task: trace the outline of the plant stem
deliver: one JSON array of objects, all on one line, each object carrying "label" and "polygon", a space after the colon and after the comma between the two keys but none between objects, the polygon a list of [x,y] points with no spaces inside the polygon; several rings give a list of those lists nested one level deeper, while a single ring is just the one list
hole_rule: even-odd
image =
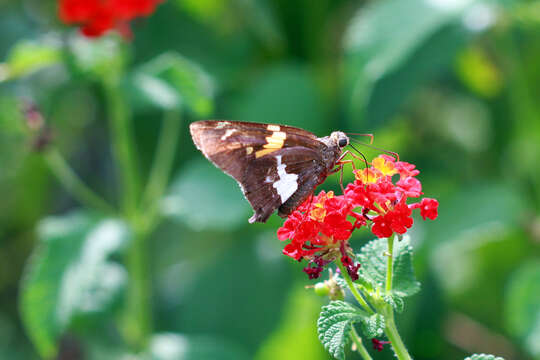
[{"label": "plant stem", "polygon": [[[382,312],[385,318],[385,333],[391,343],[398,360],[412,360],[400,336],[395,323],[393,308],[389,305],[385,304]],[[387,239],[388,243],[388,258],[387,263],[386,286],[386,292],[390,294],[392,290],[393,264],[394,243],[395,237],[390,237]]]},{"label": "plant stem", "polygon": [[352,327],[352,330],[350,335],[352,340],[356,346],[356,349],[363,359],[368,360],[373,360],[369,353],[367,351],[363,344],[362,339],[357,333],[354,327]]},{"label": "plant stem", "polygon": [[358,291],[349,275],[347,270],[343,264],[340,258],[340,260],[336,262],[340,270],[342,277],[344,278],[348,285],[351,292],[360,305],[369,313],[372,314],[374,313],[370,306],[367,303]]},{"label": "plant stem", "polygon": [[107,214],[114,214],[115,210],[108,202],[98,195],[83,182],[76,174],[56,148],[53,148],[44,153],[44,157],[49,167],[52,172],[67,191],[82,204],[87,207],[94,209]]},{"label": "plant stem", "polygon": [[139,175],[135,160],[134,141],[132,125],[129,116],[128,109],[117,79],[107,79],[104,83],[104,90],[108,107],[114,159],[116,164],[122,197],[122,214],[133,230],[133,239],[127,252],[126,263],[129,275],[129,280],[124,317],[124,326],[123,330],[126,342],[130,344],[135,350],[141,350],[145,347],[152,332],[151,291],[147,254],[147,245],[148,233],[141,224],[142,215],[138,213],[138,207]]},{"label": "plant stem", "polygon": [[387,263],[386,284],[386,293],[390,293],[392,289],[393,269],[393,258],[394,242],[394,238],[392,237],[387,238],[388,244],[388,258]]},{"label": "plant stem", "polygon": [[152,227],[154,223],[159,202],[164,192],[168,182],[174,159],[175,151],[178,142],[181,123],[181,115],[176,111],[170,111],[165,114],[150,175],[144,192],[142,204],[143,209],[149,209],[146,216],[147,220],[148,228]]},{"label": "plant stem", "polygon": [[127,300],[125,316],[125,324],[124,334],[128,342],[137,350],[142,350],[147,344],[148,339],[152,332],[151,293],[151,282],[147,257],[147,234],[136,229],[133,240],[127,254],[127,265],[130,277],[129,287],[127,294]]},{"label": "plant stem", "polygon": [[385,318],[385,333],[391,343],[397,358],[400,360],[412,360],[412,359],[407,350],[400,336],[396,326],[394,318],[393,309],[388,305],[389,309],[389,313]]},{"label": "plant stem", "polygon": [[116,80],[104,81],[104,87],[108,108],[111,134],[113,145],[113,153],[117,167],[118,177],[120,181],[122,189],[122,208],[124,213],[128,218],[133,216],[136,210],[137,197],[139,186],[139,176],[137,167],[135,161],[136,156],[134,149],[133,129],[130,122],[127,105],[122,95],[122,92]]}]

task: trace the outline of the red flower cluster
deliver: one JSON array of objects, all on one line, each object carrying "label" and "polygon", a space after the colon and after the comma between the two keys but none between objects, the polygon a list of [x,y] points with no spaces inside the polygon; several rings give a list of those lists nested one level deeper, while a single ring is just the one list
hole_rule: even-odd
[{"label": "red flower cluster", "polygon": [[97,37],[102,35],[112,29],[116,29],[125,36],[130,36],[129,21],[137,17],[148,16],[154,12],[157,4],[162,0],[59,0],[59,16],[62,21],[67,24],[80,24],[82,33],[87,36],[92,37]]},{"label": "red flower cluster", "polygon": [[[348,243],[353,230],[366,226],[379,238],[391,237],[394,233],[403,234],[413,225],[412,210],[419,208],[421,217],[434,220],[437,216],[438,200],[423,197],[419,203],[407,204],[408,198],[418,198],[423,194],[421,184],[415,176],[419,174],[414,165],[396,160],[388,155],[381,155],[373,160],[370,167],[362,170],[355,170],[355,181],[347,185],[344,195],[335,196],[332,192],[327,193],[323,191],[316,196],[309,199],[291,214],[277,233],[279,240],[292,240],[283,250],[284,254],[298,260],[307,259],[310,265],[304,269],[310,278],[318,278],[325,265],[339,258],[354,280],[358,277],[357,272],[361,264],[355,264],[350,256],[354,257]],[[399,179],[394,183],[392,179],[393,175],[399,175]]]}]

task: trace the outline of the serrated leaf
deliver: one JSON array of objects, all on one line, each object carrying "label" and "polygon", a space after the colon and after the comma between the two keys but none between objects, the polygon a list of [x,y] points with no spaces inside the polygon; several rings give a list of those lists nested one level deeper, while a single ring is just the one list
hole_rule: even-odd
[{"label": "serrated leaf", "polygon": [[331,302],[323,308],[317,323],[319,338],[326,350],[336,359],[341,360],[345,358],[345,348],[350,340],[350,332],[353,323],[358,322],[367,317],[365,312],[343,301],[337,301]]},{"label": "serrated leaf", "polygon": [[400,297],[405,297],[413,295],[420,291],[420,283],[416,280],[412,260],[413,249],[411,245],[409,236],[404,236],[401,241],[394,241],[394,252],[393,281],[393,293]]},{"label": "serrated leaf", "polygon": [[[401,297],[411,296],[420,290],[420,283],[415,279],[412,263],[412,249],[408,236],[404,236],[402,241],[394,240],[394,257],[392,289],[392,294]],[[358,256],[358,260],[362,264],[359,273],[364,282],[368,282],[372,287],[380,289],[384,291],[386,280],[387,263],[388,257],[384,254],[388,251],[387,239],[377,239],[371,241],[362,247]]]},{"label": "serrated leaf", "polygon": [[504,360],[504,358],[486,354],[475,354],[468,357],[464,359],[466,360]]},{"label": "serrated leaf", "polygon": [[170,52],[161,55],[143,65],[131,75],[127,89],[132,97],[133,104],[140,108],[151,106],[166,110],[177,109],[187,109],[200,117],[209,116],[213,111],[214,84],[209,75],[204,72],[199,66],[174,52]]},{"label": "serrated leaf", "polygon": [[113,219],[105,219],[82,212],[76,212],[65,216],[48,218],[42,221],[38,228],[39,244],[28,263],[22,283],[20,310],[24,324],[29,335],[41,356],[47,358],[54,356],[57,350],[57,341],[60,336],[75,320],[82,321],[91,317],[107,313],[117,301],[127,281],[127,275],[122,266],[110,260],[111,256],[120,251],[126,244],[129,238],[128,228],[123,222]]},{"label": "serrated leaf", "polygon": [[404,308],[404,300],[400,296],[393,294],[388,295],[388,294],[383,296],[383,301],[392,306],[393,309],[398,312],[402,312]]},{"label": "serrated leaf", "polygon": [[50,66],[59,63],[62,58],[60,47],[58,43],[42,41],[21,41],[13,47],[8,55],[6,63],[8,67],[7,69],[9,78],[14,78],[29,75],[36,71]]},{"label": "serrated leaf", "polygon": [[380,314],[374,314],[370,316],[362,319],[361,324],[362,324],[361,329],[366,338],[374,338],[382,336],[384,332],[385,325],[385,321],[384,317]]}]

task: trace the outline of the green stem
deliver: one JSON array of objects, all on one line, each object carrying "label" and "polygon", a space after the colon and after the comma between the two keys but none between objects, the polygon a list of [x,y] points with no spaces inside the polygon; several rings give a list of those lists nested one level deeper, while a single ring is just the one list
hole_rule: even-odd
[{"label": "green stem", "polygon": [[368,360],[373,360],[367,350],[364,346],[362,340],[358,334],[357,333],[354,327],[352,327],[352,330],[350,335],[352,340],[356,346],[356,349],[363,359]]},{"label": "green stem", "polygon": [[128,218],[133,216],[136,210],[137,201],[139,186],[139,175],[135,160],[136,156],[134,149],[133,130],[130,122],[127,105],[122,95],[122,92],[115,80],[104,82],[104,87],[108,108],[111,134],[113,145],[113,153],[117,167],[117,172],[122,188],[122,208],[124,213]]},{"label": "green stem", "polygon": [[390,237],[386,240],[388,240],[388,255],[387,253],[388,259],[387,263],[386,284],[386,293],[390,293],[392,289],[393,269],[393,259],[394,241],[394,237]]},{"label": "green stem", "polygon": [[393,310],[389,305],[389,313],[385,318],[385,333],[387,337],[391,343],[397,358],[400,360],[412,360],[412,358],[409,354],[400,336],[396,326],[394,318]]},{"label": "green stem", "polygon": [[150,276],[148,266],[148,257],[147,245],[148,233],[141,225],[142,216],[138,212],[139,175],[135,160],[134,139],[132,126],[129,116],[128,108],[119,85],[118,79],[108,79],[103,83],[108,108],[114,159],[116,164],[121,191],[122,211],[124,217],[133,230],[134,236],[127,253],[126,263],[129,275],[129,284],[124,315],[124,332],[125,340],[136,350],[142,350],[146,346],[152,332],[151,291]]},{"label": "green stem", "polygon": [[147,256],[148,251],[147,246],[147,235],[146,233],[135,230],[133,241],[128,251],[127,258],[127,265],[130,277],[130,281],[127,296],[127,300],[124,323],[124,334],[127,340],[136,350],[140,350],[144,349],[152,332],[151,293],[151,281]]},{"label": "green stem", "polygon": [[336,262],[340,270],[342,276],[345,280],[351,292],[360,305],[365,309],[368,313],[373,314],[374,312],[358,291],[349,275],[347,270],[343,264],[340,258],[340,260]]},{"label": "green stem", "polygon": [[[391,343],[398,360],[412,360],[411,356],[409,355],[396,327],[393,308],[389,305],[385,304],[382,312],[385,318],[385,333]],[[386,291],[389,295],[392,290],[393,266],[394,243],[395,237],[388,237],[388,253],[386,281]]]},{"label": "green stem", "polygon": [[166,113],[163,121],[151,172],[144,192],[142,204],[143,209],[148,209],[146,216],[146,221],[149,229],[153,226],[160,200],[166,188],[173,164],[175,152],[178,142],[181,123],[181,118],[179,113],[175,111],[171,111]]},{"label": "green stem", "polygon": [[82,204],[89,208],[93,208],[101,212],[108,214],[114,214],[115,210],[109,203],[90,189],[76,174],[56,148],[52,148],[45,153],[44,157],[48,165],[52,172],[67,191]]}]

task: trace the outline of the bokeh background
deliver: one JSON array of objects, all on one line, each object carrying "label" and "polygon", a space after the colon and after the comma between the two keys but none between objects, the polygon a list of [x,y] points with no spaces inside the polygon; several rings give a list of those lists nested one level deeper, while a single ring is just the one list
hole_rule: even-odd
[{"label": "bokeh background", "polygon": [[[114,203],[118,196],[104,94],[95,79],[125,63],[124,92],[132,114],[138,163],[143,179],[149,172],[164,113],[171,109],[175,94],[194,97],[192,109],[183,106],[171,184],[161,202],[162,220],[151,234],[146,262],[149,268],[154,333],[162,334],[151,341],[155,359],[330,359],[316,337],[316,318],[326,300],[315,295],[301,266],[281,254],[282,245],[274,234],[283,221],[274,215],[267,224],[247,225],[251,212],[235,182],[210,165],[194,147],[189,136],[188,123],[205,117],[295,125],[323,136],[334,130],[375,134],[375,145],[399,153],[402,160],[418,165],[425,195],[440,200],[439,218],[432,222],[416,221],[411,233],[415,251],[415,267],[423,290],[409,300],[397,323],[414,359],[461,359],[474,352],[494,353],[509,359],[540,359],[540,2],[511,0],[393,0],[364,1],[338,0],[167,0],[152,16],[132,22],[133,38],[127,43],[113,36],[91,41],[59,22],[55,0],[1,0],[0,13],[0,359],[40,359],[37,350],[52,332],[60,340],[60,358],[121,359],[131,352],[117,329],[126,300],[125,288],[130,280],[123,267],[122,245],[106,252],[110,273],[89,252],[113,246],[107,237],[122,227],[92,234],[89,246],[74,249],[53,247],[55,233],[68,234],[73,244],[88,235],[89,220],[80,218],[80,204],[53,178],[43,151],[35,151],[36,134],[28,130],[28,113],[21,112],[21,102],[33,104],[45,120],[55,147],[88,185]],[[172,91],[141,80],[140,74],[151,74],[153,70],[173,73]],[[370,237],[366,232],[356,234],[350,243],[358,249]],[[339,190],[337,178],[330,177],[323,188]],[[375,359],[392,359],[389,348],[380,353],[372,352]],[[29,287],[38,293],[38,302],[24,296]],[[34,315],[43,322],[38,326],[25,320]],[[93,287],[85,285],[87,278],[96,278]],[[66,45],[71,56],[59,56]],[[365,147],[368,158],[377,153]]]}]

